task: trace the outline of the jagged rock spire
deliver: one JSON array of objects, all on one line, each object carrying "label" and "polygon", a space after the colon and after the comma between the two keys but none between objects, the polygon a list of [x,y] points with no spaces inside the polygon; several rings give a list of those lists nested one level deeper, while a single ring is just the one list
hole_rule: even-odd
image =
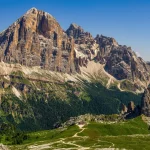
[{"label": "jagged rock spire", "polygon": [[150,85],[145,91],[142,97],[141,106],[141,113],[149,117],[150,117]]}]

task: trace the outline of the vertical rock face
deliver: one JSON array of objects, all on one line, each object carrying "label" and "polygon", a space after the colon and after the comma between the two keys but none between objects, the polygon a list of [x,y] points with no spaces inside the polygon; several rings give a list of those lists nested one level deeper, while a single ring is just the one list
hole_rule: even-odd
[{"label": "vertical rock face", "polygon": [[150,85],[145,91],[142,98],[141,105],[141,113],[149,117],[150,117]]},{"label": "vertical rock face", "polygon": [[74,62],[74,41],[72,38],[68,38],[67,34],[63,32],[62,28],[60,26],[56,20],[49,14],[45,12],[32,8],[25,15],[19,19],[5,31],[4,32],[0,34],[0,60],[9,63],[19,63],[23,65],[30,66],[40,66],[43,68],[55,71],[65,72],[69,73],[74,72],[76,72]]}]

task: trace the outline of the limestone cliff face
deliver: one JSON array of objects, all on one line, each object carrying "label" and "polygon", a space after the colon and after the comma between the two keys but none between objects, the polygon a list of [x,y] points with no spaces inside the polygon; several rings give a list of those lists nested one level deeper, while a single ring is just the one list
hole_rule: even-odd
[{"label": "limestone cliff face", "polygon": [[71,73],[76,71],[74,63],[74,41],[72,38],[68,38],[67,34],[63,31],[58,22],[49,14],[45,12],[32,8],[25,15],[19,19],[5,31],[4,32],[0,34],[0,60],[9,63],[19,63],[23,65],[30,66],[41,66],[41,68],[50,69],[48,70],[57,71]]},{"label": "limestone cliff face", "polygon": [[145,91],[142,98],[141,107],[141,113],[149,117],[150,117],[150,87],[148,87]]}]

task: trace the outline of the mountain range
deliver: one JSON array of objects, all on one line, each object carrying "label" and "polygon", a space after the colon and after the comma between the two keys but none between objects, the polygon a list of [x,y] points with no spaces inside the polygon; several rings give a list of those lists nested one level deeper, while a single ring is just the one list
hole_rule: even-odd
[{"label": "mountain range", "polygon": [[81,67],[88,67],[88,64],[92,61],[99,63],[103,65],[106,72],[107,72],[118,80],[122,80],[127,79],[133,82],[135,87],[139,85],[146,87],[149,83],[149,76],[150,68],[149,63],[146,63],[143,59],[139,57],[133,52],[131,48],[124,45],[119,45],[115,39],[101,35],[97,35],[94,39],[89,32],[85,32],[81,27],[75,24],[71,24],[69,28],[65,32],[61,27],[54,17],[47,13],[42,11],[37,10],[36,8],[32,8],[24,15],[20,18],[7,29],[0,34],[0,56],[1,62],[10,63],[17,63],[22,65],[31,67],[35,66],[39,66],[44,69],[54,71],[65,73],[73,74],[77,73],[81,73]]},{"label": "mountain range", "polygon": [[[121,112],[121,105],[123,104],[127,105],[132,100],[136,105],[141,104],[141,98],[144,91],[148,86],[150,82],[150,64],[136,55],[132,48],[125,45],[121,45],[113,38],[98,34],[95,38],[90,32],[85,31],[79,25],[72,23],[66,31],[64,31],[54,17],[49,14],[36,8],[32,8],[7,29],[0,33],[0,101],[1,107],[0,114],[0,122],[8,122],[14,124],[18,128],[24,130],[29,130],[48,129],[53,128],[53,125],[58,122],[64,122],[70,117],[88,113],[97,114],[112,114]],[[147,102],[143,103],[144,109]],[[147,113],[149,114],[149,108]]]}]

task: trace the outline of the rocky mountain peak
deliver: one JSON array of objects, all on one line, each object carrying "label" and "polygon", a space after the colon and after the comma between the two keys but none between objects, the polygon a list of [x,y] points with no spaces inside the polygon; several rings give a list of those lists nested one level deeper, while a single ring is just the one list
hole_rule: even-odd
[{"label": "rocky mountain peak", "polygon": [[100,35],[98,34],[95,39],[97,42],[98,43],[103,47],[103,46],[108,45],[106,46],[110,45],[111,47],[111,45],[116,46],[118,46],[118,44],[116,40],[114,38],[105,36],[104,35]]},{"label": "rocky mountain peak", "polygon": [[82,28],[80,26],[74,23],[73,22],[70,26],[70,28],[76,28],[74,29]]},{"label": "rocky mountain peak", "polygon": [[28,10],[25,14],[25,15],[30,14],[37,12],[38,12],[38,9],[34,7],[32,7],[32,8]]},{"label": "rocky mountain peak", "polygon": [[30,66],[39,66],[46,69],[54,71],[66,72],[68,73],[72,72],[76,72],[75,66],[74,51],[74,40],[68,37],[64,32],[57,21],[49,14],[43,11],[37,10],[36,8],[32,8],[22,17],[20,18],[13,24],[2,34],[0,34],[0,60],[9,63],[19,63],[23,65]]},{"label": "rocky mountain peak", "polygon": [[67,35],[70,37],[72,37],[77,40],[78,39],[92,38],[92,36],[89,32],[85,32],[83,28],[80,26],[74,23],[72,23],[66,31]]},{"label": "rocky mountain peak", "polygon": [[47,16],[45,17],[50,17],[54,19],[55,19],[52,15],[44,11],[40,10],[38,10],[38,9],[34,7],[30,9],[23,15],[25,16],[29,16],[35,14],[39,14]]}]

